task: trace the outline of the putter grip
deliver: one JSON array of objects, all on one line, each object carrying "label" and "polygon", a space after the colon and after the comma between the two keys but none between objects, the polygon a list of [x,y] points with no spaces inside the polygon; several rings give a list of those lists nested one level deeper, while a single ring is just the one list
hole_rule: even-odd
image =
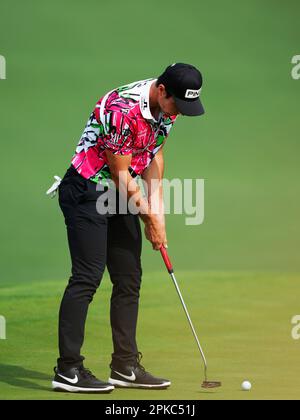
[{"label": "putter grip", "polygon": [[173,269],[172,264],[168,255],[168,253],[165,247],[163,245],[160,249],[161,254],[162,256],[167,269],[170,274],[173,273]]}]

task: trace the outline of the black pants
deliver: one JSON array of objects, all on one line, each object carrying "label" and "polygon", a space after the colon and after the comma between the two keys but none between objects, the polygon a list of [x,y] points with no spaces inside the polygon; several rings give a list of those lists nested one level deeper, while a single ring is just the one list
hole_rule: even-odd
[{"label": "black pants", "polygon": [[107,266],[113,286],[111,301],[111,322],[114,350],[112,357],[112,364],[126,364],[136,361],[138,350],[136,342],[136,330],[138,313],[139,295],[142,274],[141,263],[141,247],[142,241],[139,217],[130,214],[124,215],[99,215],[96,209],[96,201],[101,193],[96,190],[96,184],[82,177],[74,168],[70,166],[59,188],[59,203],[65,218],[72,264],[72,273],[61,304],[59,319],[59,341],[60,357],[58,361],[59,370],[66,371],[71,367],[82,366],[84,358],[81,354],[81,350],[84,340],[85,324],[89,306],[100,283],[106,266]]}]

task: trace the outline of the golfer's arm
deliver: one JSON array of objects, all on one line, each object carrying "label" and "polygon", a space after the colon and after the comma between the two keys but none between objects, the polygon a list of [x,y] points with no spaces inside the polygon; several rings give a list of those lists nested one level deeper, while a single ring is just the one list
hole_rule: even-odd
[{"label": "golfer's arm", "polygon": [[147,185],[148,201],[150,207],[150,211],[158,215],[161,223],[165,226],[165,211],[163,197],[163,187],[162,182],[164,174],[164,162],[163,149],[161,148],[149,166],[144,172],[142,176]]},{"label": "golfer's arm", "polygon": [[106,153],[111,174],[116,187],[123,196],[126,196],[128,201],[132,200],[136,207],[140,209],[139,215],[144,222],[147,223],[151,221],[152,217],[149,213],[149,206],[147,201],[143,196],[141,192],[139,187],[128,171],[131,163],[132,155],[120,156],[122,155],[114,155],[111,151],[106,151]]}]

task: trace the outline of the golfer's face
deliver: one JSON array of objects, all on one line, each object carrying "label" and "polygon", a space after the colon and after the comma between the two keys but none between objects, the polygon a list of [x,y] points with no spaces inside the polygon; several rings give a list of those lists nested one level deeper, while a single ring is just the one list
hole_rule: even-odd
[{"label": "golfer's face", "polygon": [[181,114],[180,113],[177,108],[175,102],[174,98],[171,96],[167,98],[167,94],[165,89],[164,88],[159,91],[159,97],[158,99],[160,107],[163,113],[164,113],[169,116],[173,116]]}]

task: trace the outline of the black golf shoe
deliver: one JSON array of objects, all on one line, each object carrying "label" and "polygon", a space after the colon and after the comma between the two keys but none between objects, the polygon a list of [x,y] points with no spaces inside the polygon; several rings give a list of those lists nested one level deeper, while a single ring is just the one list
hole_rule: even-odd
[{"label": "black golf shoe", "polygon": [[140,352],[140,356],[135,364],[127,365],[116,365],[112,364],[110,365],[111,371],[111,375],[108,381],[109,383],[117,388],[130,388],[153,389],[164,389],[168,388],[172,383],[168,380],[164,379],[155,377],[145,370],[145,369],[140,363],[142,356]]},{"label": "black golf shoe", "polygon": [[52,383],[52,387],[54,391],[62,391],[76,393],[109,393],[113,391],[114,387],[112,384],[106,383],[99,380],[87,369],[81,367],[79,368],[73,368],[66,372],[62,372],[57,369],[59,368],[54,368],[55,376],[54,380]]}]

